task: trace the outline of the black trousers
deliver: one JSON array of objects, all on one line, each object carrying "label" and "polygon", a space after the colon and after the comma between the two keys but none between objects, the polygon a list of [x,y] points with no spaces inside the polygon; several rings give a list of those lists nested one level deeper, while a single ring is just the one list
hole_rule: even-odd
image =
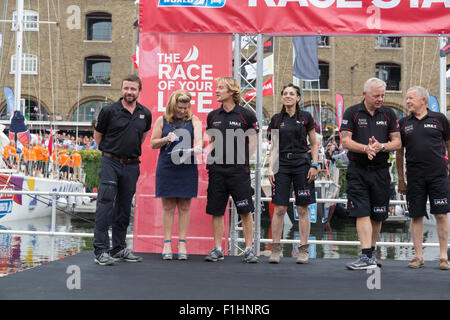
[{"label": "black trousers", "polygon": [[[129,224],[132,200],[136,189],[136,185],[140,172],[139,164],[123,164],[113,159],[103,156],[101,160],[100,177],[96,212],[94,234],[94,254],[98,255],[104,252],[109,252],[112,256],[126,247],[126,235]],[[108,233],[109,226],[112,226],[112,248],[110,251],[110,241]]]}]

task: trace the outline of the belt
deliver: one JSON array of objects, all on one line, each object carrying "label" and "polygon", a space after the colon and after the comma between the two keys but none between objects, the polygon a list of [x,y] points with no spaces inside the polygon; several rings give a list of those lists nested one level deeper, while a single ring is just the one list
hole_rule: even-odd
[{"label": "belt", "polygon": [[285,157],[284,158],[289,160],[292,159],[302,159],[300,158],[306,159],[310,159],[310,158],[309,154],[305,153],[281,153],[281,157]]},{"label": "belt", "polygon": [[391,163],[382,164],[378,165],[362,165],[356,162],[352,161],[351,164],[356,167],[364,170],[371,171],[376,171],[382,169],[389,168],[391,165]]},{"label": "belt", "polygon": [[102,152],[102,155],[115,160],[123,164],[136,164],[140,163],[140,162],[139,158],[121,158],[117,157],[112,154],[106,152]]}]

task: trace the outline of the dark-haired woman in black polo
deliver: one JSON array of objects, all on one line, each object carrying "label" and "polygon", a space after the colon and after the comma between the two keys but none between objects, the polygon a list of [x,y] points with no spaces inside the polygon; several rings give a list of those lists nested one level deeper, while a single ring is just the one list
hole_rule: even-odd
[{"label": "dark-haired woman in black polo", "polygon": [[[300,245],[297,263],[308,263],[308,240],[310,232],[310,221],[308,211],[308,205],[316,202],[314,182],[317,175],[318,148],[315,131],[315,123],[310,113],[300,110],[299,103],[301,97],[300,88],[290,83],[282,89],[281,96],[283,106],[281,112],[274,115],[271,120],[268,130],[269,139],[271,139],[271,149],[269,159],[269,179],[272,186],[272,202],[275,206],[272,222],[272,253],[268,262],[279,263],[281,251],[281,238],[284,218],[291,195],[291,185],[293,184],[295,195],[295,201],[299,218]],[[309,136],[310,145],[306,142]]]}]

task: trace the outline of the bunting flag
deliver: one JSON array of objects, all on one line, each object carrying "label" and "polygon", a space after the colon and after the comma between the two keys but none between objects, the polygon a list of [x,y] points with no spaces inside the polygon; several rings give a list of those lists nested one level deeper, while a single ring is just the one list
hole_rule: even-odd
[{"label": "bunting flag", "polygon": [[[270,78],[270,79],[263,84],[263,90],[262,95],[264,96],[273,95],[273,77]],[[256,97],[256,91],[254,90],[252,90],[247,92],[244,99],[247,101],[252,99],[252,98]]]},{"label": "bunting flag", "polygon": [[293,41],[295,52],[295,59],[293,69],[293,75],[299,79],[304,80],[319,80],[320,76],[319,68],[318,63],[318,50],[317,37],[293,37]]},{"label": "bunting flag", "polygon": [[[273,74],[273,70],[274,56],[273,54],[268,56],[263,60],[263,76]],[[256,73],[257,67],[257,63],[253,63],[255,64],[246,65],[245,67],[246,75],[247,73],[246,78],[247,80],[251,80],[256,79],[257,74]]]}]

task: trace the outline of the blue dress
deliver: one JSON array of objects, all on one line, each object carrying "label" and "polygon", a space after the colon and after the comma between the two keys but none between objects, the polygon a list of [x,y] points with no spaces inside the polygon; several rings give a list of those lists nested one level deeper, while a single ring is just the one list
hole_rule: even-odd
[{"label": "blue dress", "polygon": [[[167,136],[170,132],[174,132],[179,137],[178,141],[170,142],[161,147],[156,171],[156,188],[155,193],[156,197],[167,198],[192,198],[197,197],[198,185],[198,170],[195,161],[195,157],[192,152],[181,151],[183,150],[192,149],[194,140],[194,132],[192,120],[187,121],[177,120],[173,123],[168,123],[163,115],[163,124],[162,137]],[[183,143],[183,137],[185,140]]]}]

